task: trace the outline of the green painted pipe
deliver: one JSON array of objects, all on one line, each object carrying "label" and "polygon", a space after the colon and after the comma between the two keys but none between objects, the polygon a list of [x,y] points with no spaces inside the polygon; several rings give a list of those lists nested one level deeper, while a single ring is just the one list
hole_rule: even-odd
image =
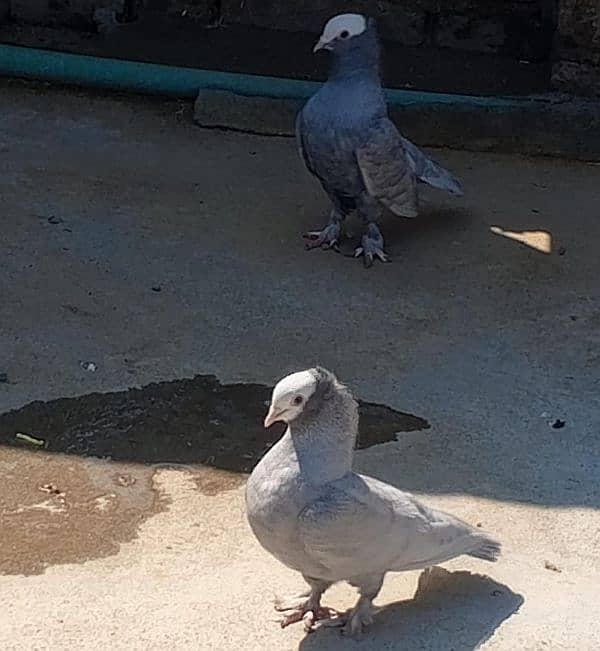
[{"label": "green painted pipe", "polygon": [[[312,95],[319,86],[318,82],[214,71],[73,54],[40,49],[0,44],[0,75],[27,78],[71,84],[180,97],[196,97],[200,89],[225,90],[239,95],[268,97],[284,99],[305,99]],[[507,108],[529,104],[535,100],[445,94],[428,92],[387,89],[386,93],[391,104],[399,106],[444,104],[478,106],[485,108]]]}]

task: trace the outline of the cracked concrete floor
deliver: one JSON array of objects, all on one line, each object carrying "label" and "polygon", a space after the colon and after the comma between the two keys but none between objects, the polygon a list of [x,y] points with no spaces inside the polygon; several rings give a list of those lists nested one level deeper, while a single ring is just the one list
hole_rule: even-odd
[{"label": "cracked concrete floor", "polygon": [[[596,649],[600,646],[598,584],[600,576],[600,471],[598,238],[600,234],[598,166],[577,163],[443,151],[435,153],[464,179],[467,195],[461,200],[431,193],[418,221],[386,220],[383,226],[393,263],[365,271],[358,262],[328,252],[304,252],[299,234],[322,223],[327,204],[300,164],[293,141],[197,129],[191,125],[188,104],[5,83],[0,111],[1,272],[0,351],[0,407],[3,412],[35,400],[50,400],[211,373],[224,382],[272,383],[288,371],[318,362],[335,370],[362,397],[426,419],[431,429],[398,434],[398,440],[359,451],[357,466],[491,531],[504,542],[505,555],[496,566],[463,557],[421,581],[416,573],[389,576],[377,603],[383,608],[362,643],[348,642],[329,630],[306,636],[300,628],[279,629],[270,602],[275,592],[296,591],[301,580],[264,553],[250,535],[243,513],[243,476],[193,463],[179,466],[55,454],[28,444],[0,447],[2,533],[0,647],[4,649],[337,649]],[[341,585],[325,599],[330,606],[348,607],[352,592]]]}]

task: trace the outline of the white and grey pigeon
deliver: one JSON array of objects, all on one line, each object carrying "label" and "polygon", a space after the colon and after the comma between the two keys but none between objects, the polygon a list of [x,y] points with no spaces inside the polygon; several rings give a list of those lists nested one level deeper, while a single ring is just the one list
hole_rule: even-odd
[{"label": "white and grey pigeon", "polygon": [[379,72],[379,44],[374,20],[359,14],[341,14],[329,20],[313,51],[330,50],[333,55],[333,65],[327,82],[310,98],[297,117],[296,134],[301,155],[309,171],[318,178],[332,203],[329,222],[323,230],[310,232],[305,235],[310,241],[306,247],[337,248],[343,219],[352,211],[357,211],[365,223],[365,230],[355,256],[363,255],[366,267],[372,265],[374,257],[386,262],[382,236],[377,223],[385,208],[400,217],[416,217],[418,212],[417,181],[459,195],[464,194],[459,181],[448,171],[427,156],[400,134],[389,118]]},{"label": "white and grey pigeon", "polygon": [[[352,472],[353,452],[358,429],[358,407],[349,390],[324,368],[313,368],[287,376],[276,385],[265,421],[266,428],[279,420],[288,424],[285,434],[253,470],[246,487],[246,501],[249,524],[262,546],[284,564],[302,574],[310,589],[288,602],[279,602],[276,609],[289,612],[281,622],[282,626],[303,620],[307,631],[322,623],[343,625],[346,633],[357,636],[372,619],[372,601],[379,592],[386,572],[426,568],[464,554],[494,562],[500,554],[500,545],[483,532],[446,513],[426,507],[411,495],[373,478]],[[342,580],[358,588],[360,596],[356,606],[344,616],[331,619],[329,611],[320,605],[321,596],[328,587]]]}]

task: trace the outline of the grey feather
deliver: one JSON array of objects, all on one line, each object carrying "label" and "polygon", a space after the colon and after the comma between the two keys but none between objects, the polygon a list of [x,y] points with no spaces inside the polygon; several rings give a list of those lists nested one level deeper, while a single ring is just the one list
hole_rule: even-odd
[{"label": "grey feather", "polygon": [[447,513],[427,507],[413,496],[381,481],[352,471],[353,450],[358,428],[357,405],[349,391],[328,371],[314,368],[311,372],[316,380],[316,388],[301,414],[291,421],[285,434],[257,465],[247,483],[246,494],[248,518],[253,531],[262,545],[284,564],[325,586],[344,579],[360,587],[379,584],[385,572],[412,570],[429,567],[464,554],[495,562],[500,552],[500,545],[490,536]]},{"label": "grey feather", "polygon": [[324,578],[338,580],[359,574],[375,574],[388,571],[402,571],[420,569],[441,563],[463,554],[481,556],[494,541],[451,515],[426,508],[410,495],[369,477],[351,473],[328,485],[321,497],[307,505],[300,515],[299,533],[302,544],[319,560],[328,573]]},{"label": "grey feather", "polygon": [[422,152],[411,142],[404,137],[400,136],[412,170],[419,180],[439,189],[447,191],[461,197],[464,193],[461,184],[455,176],[432,159],[428,157]]},{"label": "grey feather", "polygon": [[411,217],[417,216],[417,203],[416,180],[414,170],[407,156],[403,146],[401,138],[394,125],[386,118],[379,120],[376,127],[372,129],[368,140],[363,146],[358,148],[356,154],[358,163],[367,192],[398,216]]}]

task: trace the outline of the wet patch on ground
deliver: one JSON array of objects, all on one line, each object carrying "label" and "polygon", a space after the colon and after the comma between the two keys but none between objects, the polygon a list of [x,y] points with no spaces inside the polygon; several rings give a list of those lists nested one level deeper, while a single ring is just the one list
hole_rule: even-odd
[{"label": "wet patch on ground", "polygon": [[3,488],[0,492],[0,518],[2,534],[0,549],[0,574],[39,574],[52,565],[80,562],[117,553],[121,544],[133,539],[143,521],[167,507],[167,502],[159,496],[152,486],[153,469],[142,465],[109,463],[98,459],[52,455],[42,452],[2,448],[0,452],[0,466]]},{"label": "wet patch on ground", "polygon": [[[223,385],[213,376],[196,376],[195,378],[156,383],[119,392],[97,393],[45,402],[34,402],[0,416],[0,444],[32,447],[36,444],[16,435],[20,433],[38,440],[40,449],[51,452],[106,458],[116,461],[152,464],[160,463],[201,464],[233,472],[249,472],[269,448],[283,433],[283,425],[264,430],[262,423],[273,388],[259,384],[239,384]],[[397,433],[426,429],[430,426],[424,419],[397,411],[385,406],[360,401],[360,425],[358,448],[367,448],[373,445],[395,440]]]},{"label": "wet patch on ground", "polygon": [[[198,376],[193,379],[164,382],[137,389],[33,403],[0,416],[0,473],[4,484],[0,496],[0,527],[3,533],[0,548],[0,574],[38,574],[51,565],[82,562],[118,553],[120,545],[136,538],[141,523],[168,507],[168,501],[160,496],[153,486],[153,474],[163,466],[174,466],[190,474],[199,491],[210,497],[241,486],[246,475],[283,432],[283,425],[266,430],[261,426],[273,388],[257,384],[221,385],[214,376]],[[361,402],[359,449],[395,439],[396,433],[429,428],[427,421],[377,404]]]}]

